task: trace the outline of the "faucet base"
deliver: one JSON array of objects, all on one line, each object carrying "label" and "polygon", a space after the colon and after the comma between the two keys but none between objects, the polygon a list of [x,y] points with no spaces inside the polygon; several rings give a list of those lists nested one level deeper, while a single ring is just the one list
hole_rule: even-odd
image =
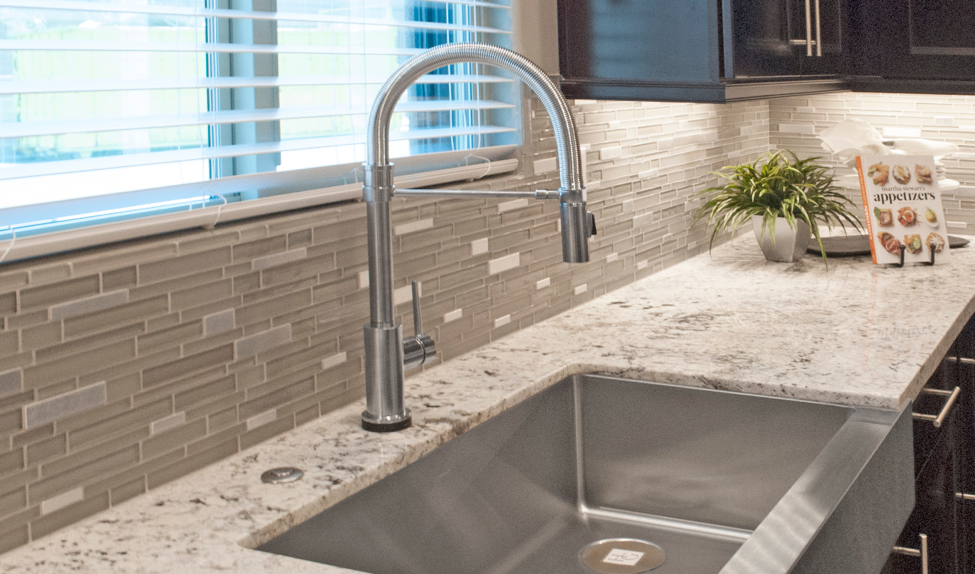
[{"label": "faucet base", "polygon": [[396,418],[388,417],[382,421],[369,420],[370,416],[368,411],[363,411],[362,416],[361,425],[364,430],[371,432],[393,432],[409,428],[412,424],[412,418],[409,409],[406,409],[405,416]]}]

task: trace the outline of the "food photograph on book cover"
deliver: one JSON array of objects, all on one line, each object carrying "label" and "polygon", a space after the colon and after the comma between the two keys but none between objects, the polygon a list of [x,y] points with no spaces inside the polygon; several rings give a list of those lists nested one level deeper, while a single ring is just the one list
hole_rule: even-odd
[{"label": "food photograph on book cover", "polygon": [[936,170],[933,156],[888,155],[884,156],[859,156],[857,163],[873,262],[879,264],[898,264],[903,250],[905,263],[930,262],[932,251],[936,256],[935,261],[948,255],[947,230],[939,185],[932,175]]}]

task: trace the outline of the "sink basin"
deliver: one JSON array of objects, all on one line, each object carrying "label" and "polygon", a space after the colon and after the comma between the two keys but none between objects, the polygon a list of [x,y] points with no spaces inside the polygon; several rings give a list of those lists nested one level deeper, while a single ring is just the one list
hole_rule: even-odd
[{"label": "sink basin", "polygon": [[373,574],[632,573],[649,570],[649,554],[660,553],[664,563],[653,567],[654,574],[708,574],[804,572],[876,574],[881,569],[914,504],[910,405],[899,411],[826,404],[581,374],[563,381],[482,424],[413,463],[257,548],[265,551]]}]

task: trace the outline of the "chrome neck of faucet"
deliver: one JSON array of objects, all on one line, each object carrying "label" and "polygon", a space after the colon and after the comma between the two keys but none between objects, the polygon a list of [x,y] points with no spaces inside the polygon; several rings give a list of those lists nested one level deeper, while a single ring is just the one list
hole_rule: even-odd
[{"label": "chrome neck of faucet", "polygon": [[[566,193],[577,192],[581,193],[583,189],[583,178],[577,133],[569,108],[559,89],[545,73],[528,59],[512,51],[495,46],[480,44],[449,44],[428,50],[408,60],[384,83],[372,107],[368,123],[366,165],[389,165],[389,138],[390,122],[395,106],[407,88],[424,75],[438,68],[457,63],[480,63],[502,68],[518,76],[539,99],[550,117],[555,132],[560,178],[560,186]],[[583,202],[582,196],[571,199]]]}]

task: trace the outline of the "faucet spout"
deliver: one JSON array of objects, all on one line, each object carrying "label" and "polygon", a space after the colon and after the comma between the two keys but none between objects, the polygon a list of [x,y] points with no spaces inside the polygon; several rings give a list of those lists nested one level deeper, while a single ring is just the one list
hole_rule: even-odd
[{"label": "faucet spout", "polygon": [[[479,63],[499,67],[514,73],[536,94],[552,121],[556,139],[560,186],[558,193],[562,233],[563,260],[567,262],[585,262],[589,260],[588,237],[596,232],[591,213],[587,211],[577,133],[569,108],[559,90],[544,72],[523,56],[504,48],[480,44],[449,44],[428,50],[408,60],[381,87],[369,116],[363,197],[367,204],[370,305],[371,320],[364,328],[367,408],[362,415],[362,425],[366,430],[385,432],[407,428],[411,423],[411,413],[404,405],[403,384],[405,367],[402,328],[395,321],[393,299],[390,212],[389,204],[395,192],[393,181],[393,166],[389,161],[389,127],[395,106],[406,89],[422,76],[433,70],[455,63]],[[432,339],[417,332],[409,344],[424,346],[418,350],[411,348],[411,354],[423,357],[420,361],[409,360],[409,367],[416,367],[431,361],[435,354]],[[413,312],[419,313],[416,300]]]},{"label": "faucet spout", "polygon": [[480,63],[500,67],[518,76],[540,100],[552,122],[557,144],[561,188],[568,190],[583,190],[583,178],[577,133],[569,108],[558,88],[543,71],[528,59],[510,50],[495,46],[469,43],[465,44],[448,44],[422,52],[404,63],[383,85],[372,107],[368,123],[367,142],[367,164],[384,165],[389,163],[389,135],[390,121],[396,104],[406,89],[422,76],[433,70],[455,63]]}]

